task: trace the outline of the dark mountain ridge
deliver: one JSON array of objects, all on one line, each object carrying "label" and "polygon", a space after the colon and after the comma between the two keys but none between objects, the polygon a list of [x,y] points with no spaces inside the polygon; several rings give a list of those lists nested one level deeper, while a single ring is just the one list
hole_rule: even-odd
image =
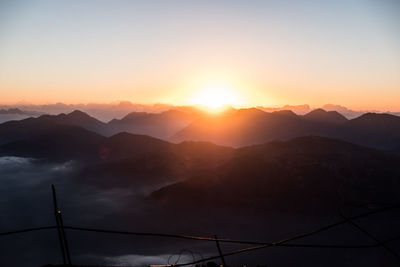
[{"label": "dark mountain ridge", "polygon": [[396,147],[400,146],[400,117],[388,114],[379,114],[371,113],[365,114],[357,118],[349,120],[336,111],[325,111],[321,109],[314,110],[304,115],[297,115],[289,111],[280,111],[269,113],[254,109],[242,109],[232,114],[228,114],[219,118],[201,118],[195,121],[172,137],[170,140],[176,142],[185,141],[210,141],[222,145],[235,147],[239,147],[263,143],[275,140],[287,140],[298,137],[310,135],[323,136],[353,142],[358,144],[386,150],[390,150]]},{"label": "dark mountain ridge", "polygon": [[191,114],[176,110],[170,110],[160,113],[132,112],[119,120],[115,119],[109,122],[107,125],[106,135],[110,135],[122,132],[128,132],[138,134],[150,135],[157,138],[166,139],[185,127],[198,116],[195,114]]},{"label": "dark mountain ridge", "polygon": [[[209,143],[190,143],[174,144],[149,136],[126,133],[120,133],[107,138],[95,133],[79,127],[53,123],[46,123],[47,128],[42,128],[34,135],[26,137],[20,136],[18,140],[14,140],[0,145],[0,156],[14,156],[43,159],[41,161],[75,161],[80,167],[80,171],[71,179],[77,179],[82,183],[88,183],[97,186],[121,187],[136,183],[153,185],[184,179],[196,173],[210,173],[221,164],[229,159],[233,150],[229,148],[222,147]],[[33,124],[37,127],[37,121]]]},{"label": "dark mountain ridge", "polygon": [[19,133],[21,128],[26,128],[33,133],[39,130],[31,128],[35,127],[40,128],[45,127],[44,123],[78,126],[90,131],[95,132],[104,136],[111,136],[121,132],[127,132],[135,134],[141,134],[163,139],[167,139],[178,131],[182,129],[200,115],[176,110],[171,110],[160,113],[132,112],[121,119],[114,119],[107,123],[98,120],[79,110],[76,110],[68,114],[63,113],[56,115],[43,115],[37,118],[30,118],[18,121],[9,121],[0,125],[0,144],[11,139],[15,139],[26,133]]},{"label": "dark mountain ridge", "polygon": [[400,161],[400,157],[395,155],[337,140],[321,137],[301,137],[284,142],[276,141],[265,144],[236,149],[231,159],[210,176],[206,176],[193,178],[167,186],[153,193],[151,198],[165,209],[179,210],[178,213],[186,214],[187,209],[197,211],[203,207],[222,207],[227,213],[245,212],[255,212],[261,216],[267,212],[286,211],[294,213],[336,211],[341,207],[351,204],[374,203],[396,203],[400,201],[398,193],[400,189],[400,170],[397,166]]},{"label": "dark mountain ridge", "polygon": [[[33,125],[25,125],[18,129],[22,132],[16,131],[11,127],[8,132],[0,132],[0,136],[5,137],[10,141],[0,144],[0,156],[6,156],[10,155],[14,156],[40,158],[54,160],[82,159],[90,156],[97,152],[99,145],[104,141],[105,137],[77,126],[70,125],[56,124],[45,122],[40,122]],[[7,136],[11,133],[11,137]]]},{"label": "dark mountain ridge", "polygon": [[30,118],[19,121],[12,121],[0,124],[0,144],[34,136],[50,129],[56,124],[61,125],[77,126],[104,136],[110,136],[123,132],[146,135],[178,143],[184,141],[199,141],[212,142],[219,145],[237,147],[260,144],[275,140],[287,140],[302,136],[313,135],[339,139],[384,150],[394,150],[400,146],[400,117],[388,114],[367,113],[357,118],[349,120],[335,111],[325,111],[321,109],[314,110],[304,115],[297,115],[291,111],[278,111],[269,113],[251,107],[251,109],[234,110],[218,115],[208,115],[190,114],[180,111],[172,110],[157,114],[147,113],[131,113],[120,120],[113,120],[108,123],[104,123],[80,111],[75,111],[69,114],[49,115],[44,115],[37,118]]},{"label": "dark mountain ridge", "polygon": [[347,123],[348,119],[336,111],[326,111],[322,109],[316,109],[312,111],[311,111],[303,116],[304,119],[311,121],[328,124],[342,124]]}]

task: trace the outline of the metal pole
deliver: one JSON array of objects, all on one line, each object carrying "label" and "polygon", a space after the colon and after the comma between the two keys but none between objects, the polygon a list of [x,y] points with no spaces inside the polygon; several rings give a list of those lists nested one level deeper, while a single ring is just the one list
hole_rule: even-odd
[{"label": "metal pole", "polygon": [[222,253],[219,243],[217,235],[214,235],[214,236],[216,243],[218,251],[219,254],[222,261],[223,266],[225,267],[227,266]]},{"label": "metal pole", "polygon": [[54,213],[57,225],[57,229],[60,245],[63,260],[63,264],[67,264],[66,259],[66,258],[63,239],[61,230],[60,223],[58,217],[58,211],[56,195],[55,188],[54,184],[52,184],[52,190],[54,209]]},{"label": "metal pole", "polygon": [[61,211],[59,211],[59,220],[61,228],[62,236],[64,241],[64,245],[66,254],[67,261],[71,266],[71,259],[69,251],[69,249],[68,245],[64,228],[62,216]]},{"label": "metal pole", "polygon": [[53,201],[54,205],[54,209],[57,225],[58,234],[60,242],[60,245],[62,253],[63,259],[63,263],[71,265],[71,261],[68,244],[67,241],[63,223],[61,211],[58,209],[57,202],[56,193],[54,184],[52,184]]}]

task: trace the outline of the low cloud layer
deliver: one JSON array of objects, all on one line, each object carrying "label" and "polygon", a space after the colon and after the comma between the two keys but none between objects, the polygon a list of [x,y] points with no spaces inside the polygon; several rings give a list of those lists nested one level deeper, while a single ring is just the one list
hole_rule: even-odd
[{"label": "low cloud layer", "polygon": [[[44,162],[38,159],[17,157],[0,157],[0,212],[2,216],[0,223],[1,232],[34,227],[55,225],[51,187],[51,183],[56,185],[59,206],[62,211],[65,225],[113,229],[129,230],[134,231],[146,227],[146,219],[141,218],[142,207],[141,200],[152,189],[135,188],[98,188],[98,186],[79,183],[80,167],[78,162],[70,161],[59,163],[52,163]],[[89,233],[67,230],[67,234],[73,259],[81,264],[103,264],[146,266],[150,264],[165,264],[173,252],[185,246],[182,242],[177,245],[166,246],[168,240],[148,239]],[[56,231],[52,230],[42,231],[8,236],[0,238],[0,246],[3,250],[0,254],[0,266],[39,266],[51,263],[61,263],[61,258]],[[171,251],[171,254],[158,254],[163,251],[167,252]],[[186,259],[188,255],[182,255],[181,260]],[[130,254],[133,252],[140,252],[143,254]]]}]

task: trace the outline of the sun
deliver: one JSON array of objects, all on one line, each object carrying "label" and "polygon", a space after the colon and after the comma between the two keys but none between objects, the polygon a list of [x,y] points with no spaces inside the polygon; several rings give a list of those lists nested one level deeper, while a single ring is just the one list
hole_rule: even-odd
[{"label": "sun", "polygon": [[194,93],[189,102],[194,105],[199,105],[205,107],[207,110],[215,112],[220,110],[227,106],[237,105],[241,103],[241,99],[235,90],[232,88],[221,86],[208,86],[199,89]]}]

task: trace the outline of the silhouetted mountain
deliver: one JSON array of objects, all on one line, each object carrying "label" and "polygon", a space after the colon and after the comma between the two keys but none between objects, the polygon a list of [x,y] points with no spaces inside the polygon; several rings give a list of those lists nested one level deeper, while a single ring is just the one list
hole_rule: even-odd
[{"label": "silhouetted mountain", "polygon": [[388,114],[367,113],[359,117],[349,121],[349,122],[345,129],[343,129],[343,139],[368,146],[389,150],[400,145],[400,117]]},{"label": "silhouetted mountain", "polygon": [[170,110],[160,113],[156,113],[134,112],[127,115],[120,120],[114,119],[108,123],[107,134],[110,135],[122,132],[128,132],[136,134],[142,134],[152,136],[157,138],[166,139],[185,127],[198,116],[175,110]]},{"label": "silhouetted mountain", "polygon": [[283,107],[275,108],[258,106],[255,108],[268,112],[272,112],[276,111],[289,110],[299,115],[302,115],[309,112],[311,109],[309,105],[307,104],[303,104],[305,105],[284,105]]},{"label": "silhouetted mountain", "polygon": [[184,140],[209,141],[222,145],[238,147],[256,144],[260,144],[274,140],[286,140],[297,137],[311,135],[323,136],[345,140],[359,144],[381,149],[392,149],[400,145],[400,117],[387,114],[366,114],[355,119],[349,120],[337,112],[333,111],[327,112],[321,109],[314,110],[307,114],[302,116],[297,115],[290,111],[282,111],[269,113],[256,109],[242,109],[234,113],[212,118],[201,118],[195,121],[172,137],[170,141],[179,142]]},{"label": "silhouetted mountain", "polygon": [[95,132],[101,133],[105,124],[90,116],[80,111],[75,111],[69,114],[49,115],[43,115],[37,118],[29,118],[18,121],[10,121],[0,124],[0,144],[18,140],[35,138],[44,135],[48,135],[48,133],[53,131],[63,125],[66,126],[77,126]]},{"label": "silhouetted mountain", "polygon": [[397,156],[345,142],[321,137],[302,137],[285,142],[276,141],[265,144],[237,149],[230,161],[220,168],[211,176],[203,176],[190,179],[167,186],[153,193],[151,197],[165,209],[175,210],[174,216],[178,214],[184,214],[188,210],[199,212],[199,210],[219,207],[224,208],[224,214],[237,213],[241,210],[242,215],[250,213],[263,217],[274,212],[290,212],[294,213],[310,211],[315,212],[336,211],[341,207],[351,204],[374,203],[395,203],[400,200],[400,170],[397,166],[400,158]]},{"label": "silhouetted mountain", "polygon": [[9,109],[0,109],[0,114],[24,114],[26,113],[21,110],[17,108],[11,108]]},{"label": "silhouetted mountain", "polygon": [[335,111],[326,111],[322,109],[316,109],[304,115],[303,118],[310,121],[325,124],[343,124],[347,122],[348,120],[344,116],[339,113]]},{"label": "silhouetted mountain", "polygon": [[195,121],[187,127],[175,135],[171,140],[177,142],[185,140],[210,141],[222,145],[238,147],[248,145],[264,143],[272,140],[279,139],[284,140],[313,133],[314,128],[316,128],[316,123],[305,120],[291,111],[279,111],[270,113],[264,112],[258,109],[253,108],[251,109],[241,109],[234,113],[227,114],[223,116],[207,118],[202,118]]},{"label": "silhouetted mountain", "polygon": [[[99,156],[97,160],[92,160],[90,164],[86,165],[82,173],[82,177],[81,182],[89,183],[97,186],[101,185],[109,187],[118,187],[129,186],[133,184],[148,184],[154,187],[168,183],[186,179],[195,175],[211,175],[214,171],[231,157],[233,149],[222,147],[209,143],[191,143],[174,144],[150,137],[142,135],[136,135],[125,133],[121,133],[106,139],[99,147]],[[116,177],[111,180],[110,177]]]},{"label": "silhouetted mountain", "polygon": [[[91,116],[81,111],[76,110],[68,114],[62,113],[58,115],[43,115],[37,118],[31,118],[15,122],[8,122],[4,125],[0,123],[0,144],[8,140],[14,140],[26,135],[32,130],[32,135],[36,132],[40,132],[40,128],[47,127],[46,123],[50,125],[54,124],[78,126],[105,136],[110,136],[122,132],[127,132],[135,134],[140,134],[152,136],[158,138],[166,139],[188,125],[192,121],[200,115],[196,113],[188,113],[175,110],[170,110],[165,112],[154,114],[156,113],[134,112],[129,114],[120,120],[114,119],[108,123],[104,123]],[[27,127],[28,131],[23,130],[21,133],[21,130]],[[29,129],[36,127],[38,129]],[[6,138],[7,135],[10,139]]]},{"label": "silhouetted mountain", "polygon": [[8,121],[19,120],[25,119],[31,117],[36,117],[42,115],[43,115],[43,113],[32,111],[22,110],[18,108],[10,108],[6,109],[0,109],[0,124]]},{"label": "silhouetted mountain", "polygon": [[14,133],[20,129],[20,131],[27,131],[27,134],[20,133],[15,139],[4,144],[0,144],[0,156],[11,156],[29,157],[56,160],[66,160],[90,157],[97,154],[98,148],[105,138],[103,136],[76,126],[59,124],[44,122],[37,122],[30,125],[22,125],[22,127],[16,129],[11,127],[7,129],[1,128],[0,134],[7,133]]},{"label": "silhouetted mountain", "polygon": [[68,114],[62,113],[58,115],[44,115],[36,119],[47,122],[51,122],[59,124],[68,125],[78,126],[91,131],[96,132],[100,134],[104,134],[105,130],[106,124],[87,114],[78,110],[76,110]]},{"label": "silhouetted mountain", "polygon": [[400,117],[388,114],[382,114],[368,113],[352,120],[348,120],[337,112],[318,109],[301,116],[297,115],[291,111],[279,111],[268,113],[254,108],[249,109],[233,110],[217,115],[208,115],[190,114],[180,111],[172,110],[157,114],[143,113],[131,113],[120,120],[113,120],[108,123],[104,123],[80,111],[75,111],[69,114],[48,115],[0,124],[0,144],[21,139],[30,138],[50,130],[54,124],[76,126],[107,136],[123,132],[127,132],[152,136],[166,140],[170,134],[173,135],[169,140],[176,142],[187,141],[201,141],[212,142],[220,145],[238,147],[263,143],[275,140],[287,140],[297,137],[311,135],[323,136],[340,139],[380,149],[392,150],[400,145]]},{"label": "silhouetted mountain", "polygon": [[346,118],[351,119],[361,116],[363,114],[372,111],[358,111],[352,110],[340,105],[328,104],[326,104],[321,107],[321,108],[327,111],[334,111],[338,112],[346,117]]},{"label": "silhouetted mountain", "polygon": [[[80,183],[88,183],[97,186],[121,187],[134,184],[147,184],[153,187],[168,182],[181,180],[196,174],[211,173],[231,156],[233,150],[208,143],[184,143],[176,145],[159,139],[143,135],[137,135],[126,133],[120,133],[107,138],[82,128],[75,126],[60,124],[53,121],[54,117],[47,117],[41,120],[28,120],[23,123],[9,123],[2,125],[3,129],[8,125],[14,126],[18,125],[17,129],[24,129],[30,133],[26,135],[19,135],[17,139],[12,140],[0,145],[0,156],[18,156],[44,159],[49,161],[72,160],[81,163],[81,172],[70,179],[78,179]],[[69,118],[82,118],[78,112]],[[12,126],[10,130],[17,131]]]},{"label": "silhouetted mountain", "polygon": [[39,112],[34,111],[30,111],[22,110],[18,108],[11,108],[7,109],[0,109],[0,115],[12,114],[13,115],[19,115],[36,116],[44,114]]}]

